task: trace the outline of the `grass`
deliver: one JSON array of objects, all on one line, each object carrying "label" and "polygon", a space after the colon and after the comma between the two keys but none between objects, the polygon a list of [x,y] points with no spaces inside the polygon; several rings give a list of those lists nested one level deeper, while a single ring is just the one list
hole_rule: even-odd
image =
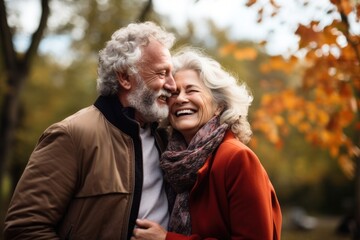
[{"label": "grass", "polygon": [[316,216],[317,221],[317,225],[314,229],[305,231],[296,229],[293,228],[289,222],[288,218],[285,214],[283,217],[283,221],[282,240],[351,240],[351,235],[344,236],[336,234],[335,230],[340,220],[340,217],[328,216]]}]

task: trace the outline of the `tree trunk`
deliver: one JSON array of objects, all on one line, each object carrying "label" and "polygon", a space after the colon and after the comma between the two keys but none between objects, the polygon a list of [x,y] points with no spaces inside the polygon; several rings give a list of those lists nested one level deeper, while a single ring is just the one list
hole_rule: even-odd
[{"label": "tree trunk", "polygon": [[353,235],[353,240],[360,240],[360,156],[357,156],[355,160],[355,200],[354,202],[355,212],[354,216],[355,220],[355,227]]},{"label": "tree trunk", "polygon": [[9,73],[9,78],[7,82],[8,87],[6,91],[4,96],[0,114],[1,118],[0,131],[0,206],[5,206],[7,202],[8,194],[5,193],[3,187],[3,183],[2,181],[6,172],[8,171],[12,154],[11,148],[13,150],[15,131],[18,122],[18,118],[20,95],[22,89],[25,82],[27,71],[26,69],[17,69],[18,73],[14,71]]},{"label": "tree trunk", "polygon": [[[25,53],[16,53],[13,42],[13,33],[7,21],[7,12],[5,0],[0,0],[0,46],[2,50],[0,52],[4,64],[3,73],[6,79],[6,86],[0,110],[0,193],[0,206],[7,208],[9,193],[5,193],[3,187],[4,174],[9,170],[11,163],[13,145],[14,145],[15,132],[18,120],[19,105],[21,92],[28,76],[31,63],[37,53],[38,48],[47,24],[47,20],[50,14],[49,1],[51,0],[41,0],[42,13],[37,30],[33,33],[29,47]],[[0,220],[2,220],[4,212],[0,211]],[[16,184],[16,181],[11,184]],[[2,226],[0,230],[2,233]]]}]

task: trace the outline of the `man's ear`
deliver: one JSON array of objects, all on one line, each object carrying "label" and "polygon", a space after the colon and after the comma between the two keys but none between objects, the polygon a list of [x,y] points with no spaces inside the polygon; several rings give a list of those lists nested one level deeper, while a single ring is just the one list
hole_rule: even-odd
[{"label": "man's ear", "polygon": [[119,83],[122,88],[126,90],[130,90],[131,88],[131,84],[129,76],[127,73],[124,73],[116,72],[117,78]]}]

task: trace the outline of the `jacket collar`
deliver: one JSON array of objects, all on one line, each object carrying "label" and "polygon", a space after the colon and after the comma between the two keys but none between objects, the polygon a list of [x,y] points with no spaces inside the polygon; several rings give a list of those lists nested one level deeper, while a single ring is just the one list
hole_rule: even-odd
[{"label": "jacket collar", "polygon": [[99,96],[97,100],[95,101],[94,106],[99,109],[99,110],[105,117],[108,121],[122,131],[129,135],[133,135],[138,133],[139,125],[134,119],[135,110],[131,108],[126,108],[122,106],[117,96]]},{"label": "jacket collar", "polygon": [[[135,113],[135,109],[130,107],[123,107],[119,100],[117,96],[99,96],[95,102],[94,106],[99,109],[108,121],[122,131],[129,135],[139,134],[139,130],[140,124],[134,119]],[[156,129],[159,123],[152,123],[151,126],[152,132]]]}]

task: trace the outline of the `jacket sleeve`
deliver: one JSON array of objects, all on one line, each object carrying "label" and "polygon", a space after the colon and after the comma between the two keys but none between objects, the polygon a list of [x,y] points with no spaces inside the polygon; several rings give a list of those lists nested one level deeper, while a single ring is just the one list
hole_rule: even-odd
[{"label": "jacket sleeve", "polygon": [[227,196],[229,204],[230,219],[231,239],[243,239],[266,240],[276,240],[280,239],[281,223],[281,210],[273,187],[264,168],[255,154],[249,148],[244,148],[239,151],[233,150],[229,151],[230,155],[226,171],[226,180]]},{"label": "jacket sleeve", "polygon": [[77,178],[77,174],[76,147],[67,131],[61,125],[53,125],[44,132],[32,154],[14,192],[5,220],[4,235],[4,239],[10,239],[14,240],[19,239],[23,240],[30,239],[59,239],[56,232],[57,225],[66,211],[67,206],[74,192]]}]

